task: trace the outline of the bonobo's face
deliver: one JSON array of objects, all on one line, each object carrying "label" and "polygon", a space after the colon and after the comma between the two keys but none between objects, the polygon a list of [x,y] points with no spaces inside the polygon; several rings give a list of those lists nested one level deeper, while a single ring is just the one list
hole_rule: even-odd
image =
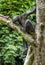
[{"label": "bonobo's face", "polygon": [[14,22],[18,21],[19,17],[20,16],[14,16],[13,18],[13,22]]}]

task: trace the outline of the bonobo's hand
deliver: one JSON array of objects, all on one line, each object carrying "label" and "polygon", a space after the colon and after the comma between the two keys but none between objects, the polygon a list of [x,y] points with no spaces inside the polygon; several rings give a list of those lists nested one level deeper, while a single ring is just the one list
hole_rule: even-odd
[{"label": "bonobo's hand", "polygon": [[11,18],[9,16],[5,16],[6,20],[7,19]]}]

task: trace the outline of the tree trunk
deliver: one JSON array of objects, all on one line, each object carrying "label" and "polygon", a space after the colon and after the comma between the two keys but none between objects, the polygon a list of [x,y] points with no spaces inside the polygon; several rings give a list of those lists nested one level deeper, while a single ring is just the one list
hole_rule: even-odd
[{"label": "tree trunk", "polygon": [[26,58],[24,64],[25,65],[32,65],[34,58],[34,48],[33,50],[34,47],[33,46],[29,46]]},{"label": "tree trunk", "polygon": [[37,0],[36,4],[37,2],[37,22],[36,31],[37,37],[36,42],[37,40],[37,46],[35,55],[34,64],[32,65],[45,65],[45,0]]},{"label": "tree trunk", "polygon": [[[24,64],[25,65],[45,65],[45,0],[36,0],[37,7],[36,8],[36,17],[37,21],[36,30],[36,43],[37,47],[35,47],[35,51],[34,55],[30,56],[32,55],[28,53],[30,53],[30,51],[28,51]],[[32,64],[31,62],[31,58],[34,57]],[[34,51],[34,50],[33,49],[33,51]],[[32,51],[32,53],[33,53],[33,52]]]}]

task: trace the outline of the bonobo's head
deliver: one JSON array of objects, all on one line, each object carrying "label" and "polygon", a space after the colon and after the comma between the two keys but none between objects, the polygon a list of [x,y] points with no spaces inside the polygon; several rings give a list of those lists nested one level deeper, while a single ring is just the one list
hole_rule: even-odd
[{"label": "bonobo's head", "polygon": [[19,17],[18,15],[16,16],[14,16],[12,20],[15,24],[16,21],[18,21]]}]

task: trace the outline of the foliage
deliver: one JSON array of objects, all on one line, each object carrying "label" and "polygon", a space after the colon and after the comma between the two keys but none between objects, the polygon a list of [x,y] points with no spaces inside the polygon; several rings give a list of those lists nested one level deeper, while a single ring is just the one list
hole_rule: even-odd
[{"label": "foliage", "polygon": [[[35,0],[0,0],[0,13],[6,15],[11,16],[9,17],[13,17],[13,16],[21,14],[27,10],[28,10],[35,6],[36,4],[35,5]],[[34,27],[35,25],[35,21],[36,23],[35,16],[36,18],[35,14],[30,15],[29,17],[33,23]]]},{"label": "foliage", "polygon": [[35,5],[35,1],[32,2],[32,0],[27,0],[29,1],[25,0],[12,0],[14,1],[10,0],[0,0],[0,12],[4,14],[5,15],[9,15],[13,17],[15,15],[20,14],[25,11],[29,9]]},{"label": "foliage", "polygon": [[[21,35],[17,32],[11,29],[5,25],[0,23],[0,57],[4,58],[1,60],[4,60],[4,63],[11,63],[13,65],[17,64],[16,65],[18,64],[15,63],[19,61],[16,61],[18,57],[19,59],[17,60],[22,59],[23,60],[25,56],[24,54],[23,56],[22,52],[25,50],[23,46],[23,39]],[[17,15],[22,14],[22,13],[36,5],[35,2],[35,0],[0,0],[0,14],[2,14],[10,16],[11,18],[15,15]],[[35,18],[35,14],[32,14],[32,15],[27,18],[29,18],[33,21],[32,22],[34,26],[36,21]],[[23,65],[19,63],[18,65],[19,65]],[[21,62],[21,61],[20,60],[20,62]],[[1,63],[1,65],[2,65],[2,64]]]},{"label": "foliage", "polygon": [[[14,61],[15,63],[14,57],[18,57],[17,56],[21,57],[23,55],[21,55],[24,50],[23,44],[23,40],[21,35],[15,31],[13,29],[11,32],[7,26],[3,24],[3,26],[0,22],[0,51],[1,49],[0,53],[1,51],[0,56],[3,56],[3,58],[5,62],[6,63],[10,63]],[[1,29],[1,27],[2,27],[2,28]]]}]

